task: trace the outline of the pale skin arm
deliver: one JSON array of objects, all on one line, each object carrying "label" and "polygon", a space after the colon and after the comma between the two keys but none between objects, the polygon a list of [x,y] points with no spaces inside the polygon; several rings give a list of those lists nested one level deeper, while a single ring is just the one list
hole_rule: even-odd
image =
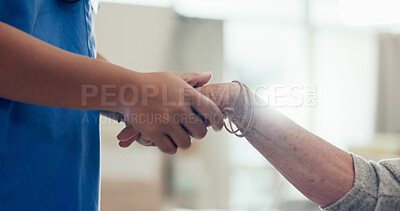
[{"label": "pale skin arm", "polygon": [[[255,121],[251,132],[245,137],[249,142],[253,146],[291,183],[302,193],[312,201],[321,206],[326,206],[331,204],[339,199],[347,193],[353,186],[354,178],[353,161],[350,154],[336,147],[319,137],[306,130],[282,114],[269,107],[263,106],[255,106]],[[240,86],[236,83],[227,83],[223,84],[213,84],[198,88],[200,92],[214,101],[222,111],[225,108],[230,107],[237,111],[243,111],[243,104],[239,102]],[[128,137],[136,132],[130,125],[119,134],[118,138],[123,142],[126,147],[134,141]],[[234,121],[235,125],[239,125],[243,115],[242,113],[234,113]],[[257,99],[258,105],[265,105],[263,100],[254,95]]]},{"label": "pale skin arm", "polygon": [[[301,192],[312,201],[321,206],[326,206],[331,204],[339,199],[347,193],[353,186],[354,178],[353,161],[350,154],[334,146],[328,142],[306,130],[279,112],[270,107],[264,106],[255,106],[255,121],[251,132],[245,137],[249,142],[253,146],[291,183]],[[221,101],[219,96],[228,90],[231,99],[236,99],[240,89],[238,83],[231,83],[227,84],[217,84],[199,88],[199,91],[217,102]],[[221,109],[227,105],[232,107],[237,110],[242,110],[240,103],[223,100],[222,103],[217,103]],[[267,105],[260,97],[254,96],[258,105]],[[238,126],[243,114],[242,114],[237,116],[234,122]]]},{"label": "pale skin arm", "polygon": [[[139,112],[144,115],[158,113],[172,115],[179,114],[195,115],[194,111],[204,116],[222,115],[217,106],[195,90],[192,86],[200,86],[204,84],[211,78],[211,74],[185,74],[169,72],[149,73],[143,73],[132,71],[102,60],[90,58],[67,52],[43,42],[19,30],[4,23],[0,22],[0,97],[14,101],[47,106],[77,109],[96,110],[105,110],[122,113],[129,117],[134,114]],[[151,138],[162,151],[168,153],[175,153],[177,148],[188,148],[190,144],[190,135],[200,138],[204,137],[207,130],[205,122],[199,121],[179,124],[175,122],[144,124],[138,123],[135,119],[127,118],[142,133]],[[167,97],[169,102],[179,102],[179,90],[185,90],[190,96],[186,99],[194,105],[186,105],[176,104],[172,106],[164,106],[161,93],[147,99],[146,106],[142,101],[141,97],[128,92],[123,96],[127,102],[134,97],[138,98],[138,102],[134,105],[127,106],[122,103],[118,91],[123,85],[135,85],[138,89],[138,93],[141,95],[143,86],[150,85],[156,89],[167,87]],[[85,105],[82,100],[83,94],[82,88],[86,85],[91,85],[99,88],[99,94],[87,98]],[[107,96],[107,102],[112,103],[105,105],[102,101],[105,96],[101,89],[103,85],[111,85],[115,87],[109,91],[115,96]],[[222,128],[222,123],[209,119],[215,130]]]},{"label": "pale skin arm", "polygon": [[[256,107],[256,114],[255,125],[266,125],[267,127],[260,128],[254,127],[252,132],[245,137],[284,177],[309,199],[319,205],[326,206],[335,202],[347,193],[353,186],[354,178],[353,161],[351,155],[301,127],[280,113],[271,108],[265,107]],[[262,138],[254,133],[262,134]]]}]

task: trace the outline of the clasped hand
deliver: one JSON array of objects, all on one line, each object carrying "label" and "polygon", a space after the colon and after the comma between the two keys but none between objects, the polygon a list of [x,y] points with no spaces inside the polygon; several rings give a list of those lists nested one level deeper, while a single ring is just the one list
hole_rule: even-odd
[{"label": "clasped hand", "polygon": [[[143,96],[137,97],[137,101],[133,106],[123,105],[118,111],[124,115],[124,119],[127,126],[118,136],[121,147],[129,147],[135,140],[139,143],[146,146],[157,146],[162,152],[170,154],[176,153],[177,148],[186,149],[191,146],[191,137],[198,139],[202,138],[206,135],[208,126],[212,126],[215,131],[221,130],[223,126],[223,117],[221,112],[217,105],[207,97],[198,92],[195,88],[200,87],[207,83],[212,77],[212,73],[205,73],[201,74],[195,73],[160,72],[156,73],[146,73],[141,77],[137,92]],[[134,97],[135,93],[131,93],[127,98]]]}]

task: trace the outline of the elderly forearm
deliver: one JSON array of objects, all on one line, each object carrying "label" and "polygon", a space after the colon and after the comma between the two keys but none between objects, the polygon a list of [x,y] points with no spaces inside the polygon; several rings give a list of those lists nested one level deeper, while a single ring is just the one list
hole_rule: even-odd
[{"label": "elderly forearm", "polygon": [[315,135],[304,129],[280,113],[268,107],[256,107],[255,113],[256,118],[252,132],[245,137],[272,165],[274,165],[281,174],[309,199],[318,204],[324,206],[328,205],[336,201],[346,194],[353,186],[354,175],[352,158],[350,154],[334,146]]},{"label": "elderly forearm", "polygon": [[[353,186],[354,175],[352,158],[350,154],[332,145],[315,135],[307,131],[280,113],[269,107],[263,106],[255,106],[255,117],[253,127],[249,134],[245,136],[248,141],[300,191],[311,200],[320,205],[325,206],[334,202],[347,193]],[[229,83],[227,84],[214,84],[200,88],[200,92],[211,98],[219,105],[220,109],[230,111],[226,108],[232,108],[233,112],[231,118],[238,127],[244,116],[244,97],[240,94],[240,86],[236,83]],[[266,105],[260,98],[255,97],[258,105]]]}]

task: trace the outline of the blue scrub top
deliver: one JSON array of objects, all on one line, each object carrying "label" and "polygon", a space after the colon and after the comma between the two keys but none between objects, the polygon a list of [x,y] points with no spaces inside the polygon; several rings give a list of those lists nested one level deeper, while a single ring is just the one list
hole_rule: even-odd
[{"label": "blue scrub top", "polygon": [[[99,118],[99,111],[85,111],[47,107],[21,103],[0,98],[0,210],[99,210],[100,159]],[[83,0],[73,3],[61,0],[0,0],[0,20],[46,42],[65,50],[90,57],[96,57],[95,40],[93,26],[93,12],[89,0]]]}]

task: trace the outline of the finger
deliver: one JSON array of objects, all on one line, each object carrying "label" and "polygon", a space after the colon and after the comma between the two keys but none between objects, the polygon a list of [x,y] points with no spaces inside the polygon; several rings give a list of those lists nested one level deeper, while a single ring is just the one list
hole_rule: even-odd
[{"label": "finger", "polygon": [[123,141],[120,141],[119,144],[120,147],[125,148],[129,147],[136,139],[137,138],[131,138],[131,139]]},{"label": "finger", "polygon": [[147,137],[143,135],[139,135],[141,136],[137,139],[137,142],[145,146],[154,146],[154,141]]},{"label": "finger", "polygon": [[151,144],[146,145],[146,147],[156,147],[156,144],[153,142],[149,143]]},{"label": "finger", "polygon": [[168,154],[175,154],[177,151],[177,147],[173,141],[168,135],[163,135],[165,136],[161,136],[154,142],[155,144],[160,150],[161,151]]},{"label": "finger", "polygon": [[197,91],[195,91],[193,96],[192,97],[192,107],[194,111],[198,113],[201,117],[210,123],[215,131],[219,131],[222,129],[223,125],[223,117],[222,113],[218,107],[213,101],[201,94]]},{"label": "finger", "polygon": [[207,132],[207,125],[203,119],[197,114],[192,110],[191,110],[187,116],[187,118],[182,118],[180,121],[184,130],[192,136],[193,138],[200,139],[204,138]]},{"label": "finger", "polygon": [[211,72],[207,72],[205,73],[183,73],[181,74],[181,78],[191,86],[194,87],[198,87],[202,86],[206,84],[210,81],[212,77],[212,73]]},{"label": "finger", "polygon": [[178,147],[182,149],[186,149],[190,148],[191,144],[191,139],[189,135],[181,125],[182,124],[175,124],[174,128],[171,131],[168,135],[173,141],[176,145]]},{"label": "finger", "polygon": [[117,135],[117,139],[121,141],[127,141],[134,138],[134,139],[138,138],[140,134],[133,126],[129,125],[128,125]]},{"label": "finger", "polygon": [[137,137],[139,138],[135,137],[130,139],[126,141],[121,141],[119,142],[119,146],[125,148],[129,147],[135,140],[142,145],[147,146],[156,146],[153,141],[147,139],[142,136]]}]

